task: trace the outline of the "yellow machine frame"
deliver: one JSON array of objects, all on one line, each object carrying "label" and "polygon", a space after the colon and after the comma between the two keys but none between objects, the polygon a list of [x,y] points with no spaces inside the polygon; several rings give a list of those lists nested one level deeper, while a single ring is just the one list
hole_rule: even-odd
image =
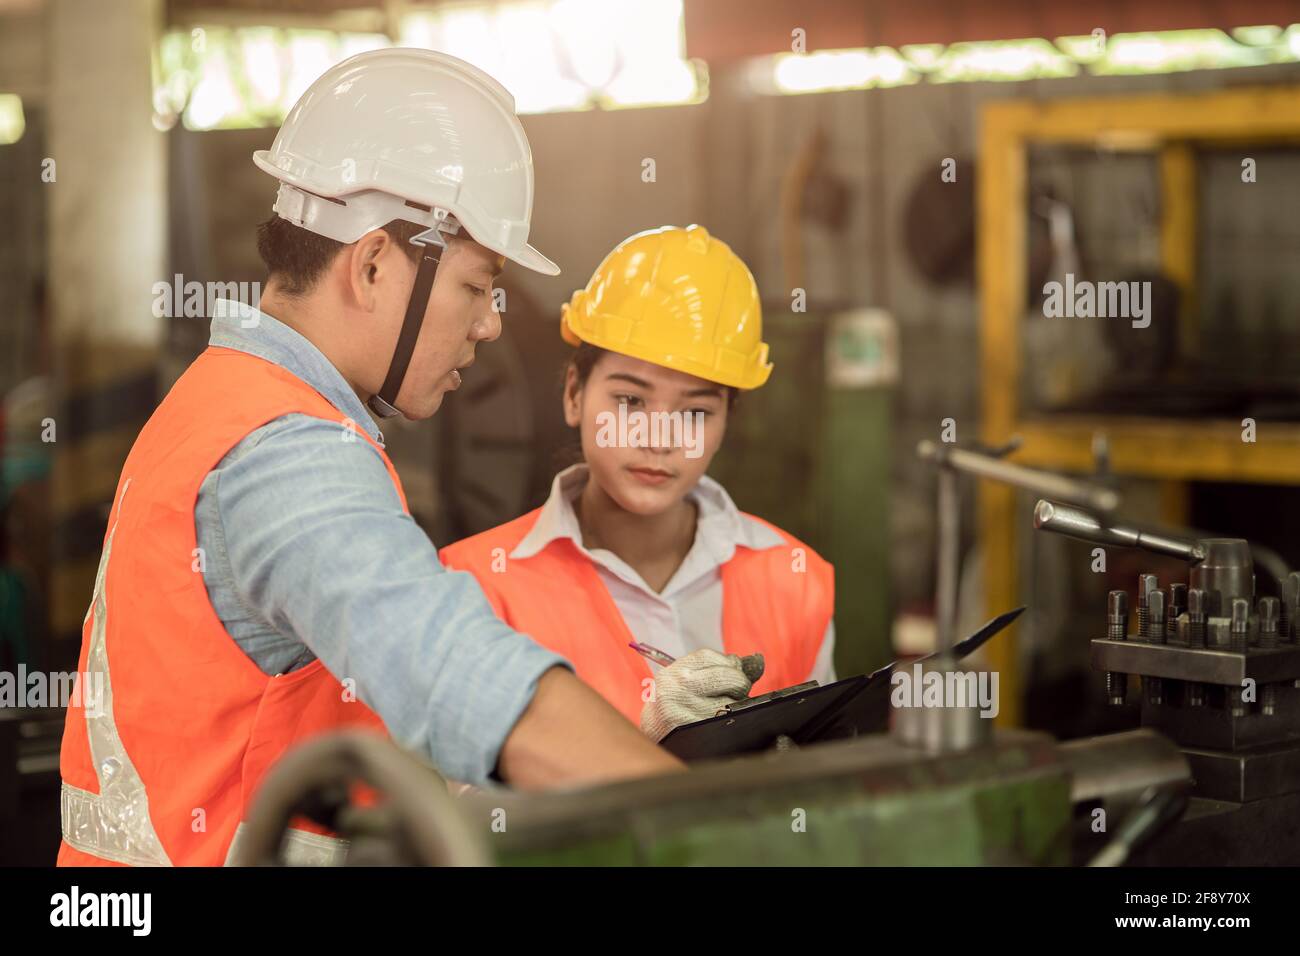
[{"label": "yellow machine frame", "polygon": [[[981,327],[982,437],[987,444],[1000,445],[1014,433],[1024,438],[1016,462],[1083,474],[1093,469],[1092,435],[1101,430],[1108,436],[1111,469],[1116,473],[1165,481],[1166,499],[1177,512],[1187,480],[1200,480],[1300,484],[1300,423],[1263,425],[1256,444],[1243,444],[1241,421],[1221,420],[1190,423],[1129,416],[1020,416],[1018,396],[1020,365],[1018,324],[1025,311],[1027,149],[1036,144],[1080,144],[1126,150],[1159,151],[1161,190],[1160,250],[1163,269],[1194,298],[1197,267],[1195,146],[1240,143],[1243,147],[1300,141],[1300,87],[1267,87],[1194,94],[1168,94],[1040,101],[1016,100],[987,105],[982,112],[977,202],[977,254]],[[983,546],[988,617],[1018,604],[1018,568],[1015,539],[1014,489],[991,482],[980,483],[978,532]],[[1013,635],[990,645],[991,666],[999,672],[1002,700],[998,722],[1008,727],[1021,724],[1023,701]],[[1193,309],[1183,309],[1185,324],[1194,314]],[[1186,342],[1196,330],[1185,325]]]}]

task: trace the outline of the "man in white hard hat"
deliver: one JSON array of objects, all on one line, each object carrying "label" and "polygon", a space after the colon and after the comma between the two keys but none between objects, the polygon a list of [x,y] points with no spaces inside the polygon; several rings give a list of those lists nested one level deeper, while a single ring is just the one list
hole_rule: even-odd
[{"label": "man in white hard hat", "polygon": [[[64,865],[220,864],[229,858],[258,783],[285,750],[314,735],[354,725],[384,730],[456,780],[540,788],[671,771],[681,767],[572,674],[565,661],[501,623],[471,575],[442,568],[433,545],[409,517],[398,479],[370,415],[428,418],[474,358],[475,347],[500,335],[491,284],[507,260],[549,275],[558,268],[527,244],[533,194],[532,154],[508,93],[487,75],[458,59],[431,52],[395,49],[362,54],[329,69],[299,99],[273,143],[253,159],[281,182],[273,217],[259,228],[258,245],[271,274],[259,308],[218,302],[209,347],[181,377],[139,435],[121,474],[83,637],[80,702],[69,708],[61,759]],[[327,833],[294,828],[285,853],[291,859],[340,859],[347,849]]]}]

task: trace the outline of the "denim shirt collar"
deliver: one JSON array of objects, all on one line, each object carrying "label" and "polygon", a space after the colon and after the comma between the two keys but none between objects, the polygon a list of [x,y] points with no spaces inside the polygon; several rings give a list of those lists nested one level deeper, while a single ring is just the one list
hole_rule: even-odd
[{"label": "denim shirt collar", "polygon": [[312,387],[382,447],[383,435],[356,394],[337,368],[304,336],[268,314],[236,300],[219,299],[213,305],[209,345],[237,350],[269,361],[283,368]]}]

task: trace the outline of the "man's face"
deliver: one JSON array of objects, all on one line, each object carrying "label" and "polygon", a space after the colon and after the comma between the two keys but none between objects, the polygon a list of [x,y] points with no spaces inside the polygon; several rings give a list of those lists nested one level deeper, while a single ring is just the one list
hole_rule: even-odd
[{"label": "man's face", "polygon": [[[592,478],[622,509],[643,516],[660,515],[681,501],[697,484],[722,442],[728,416],[726,388],[689,374],[616,353],[606,352],[595,363],[584,386],[578,387],[576,371],[570,367],[565,390],[565,422],[580,429],[582,450]],[[622,419],[634,424],[636,412],[665,424],[672,413],[678,413],[685,428],[675,433],[665,426],[638,436],[629,426],[626,437],[619,435],[620,405],[627,406]],[[691,424],[686,427],[684,416],[691,416]],[[625,437],[633,439],[635,444],[620,440]]]},{"label": "man's face", "polygon": [[[408,419],[419,420],[432,416],[439,408],[445,394],[460,386],[460,371],[474,362],[476,344],[497,339],[501,331],[501,319],[494,306],[493,281],[502,269],[505,258],[466,238],[451,240],[440,261],[416,346],[395,403],[400,412]],[[410,284],[395,300],[400,300],[397,323],[400,328]],[[416,267],[412,265],[409,282],[414,282]]]}]

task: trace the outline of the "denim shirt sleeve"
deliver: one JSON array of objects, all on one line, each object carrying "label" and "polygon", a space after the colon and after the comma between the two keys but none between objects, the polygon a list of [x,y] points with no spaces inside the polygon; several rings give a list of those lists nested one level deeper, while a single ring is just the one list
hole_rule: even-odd
[{"label": "denim shirt sleeve", "polygon": [[358,697],[380,715],[395,741],[428,757],[445,776],[478,785],[491,781],[503,743],[532,698],[542,673],[567,662],[500,622],[471,573],[445,570],[431,541],[404,511],[381,457],[368,442],[330,421],[290,414],[252,433],[208,476],[197,516],[201,541],[209,541],[209,592],[226,575],[240,610],[318,658],[336,679],[353,679]]}]

